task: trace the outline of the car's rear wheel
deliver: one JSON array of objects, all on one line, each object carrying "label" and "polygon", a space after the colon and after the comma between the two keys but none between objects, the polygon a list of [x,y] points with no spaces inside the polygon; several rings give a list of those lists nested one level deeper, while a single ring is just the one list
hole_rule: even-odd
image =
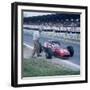
[{"label": "car's rear wheel", "polygon": [[50,48],[46,48],[46,50],[45,55],[47,59],[52,59],[53,54],[51,49]]},{"label": "car's rear wheel", "polygon": [[74,54],[74,50],[72,46],[68,46],[67,48],[70,53],[71,58]]}]

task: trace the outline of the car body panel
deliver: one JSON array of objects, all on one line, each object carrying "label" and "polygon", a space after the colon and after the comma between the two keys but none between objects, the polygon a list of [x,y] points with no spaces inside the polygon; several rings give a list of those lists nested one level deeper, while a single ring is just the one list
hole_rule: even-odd
[{"label": "car body panel", "polygon": [[62,58],[66,58],[70,57],[70,53],[67,48],[62,48],[59,43],[53,41],[53,44],[52,41],[48,41],[44,43],[44,47],[46,48],[50,48],[55,56],[61,57]]}]

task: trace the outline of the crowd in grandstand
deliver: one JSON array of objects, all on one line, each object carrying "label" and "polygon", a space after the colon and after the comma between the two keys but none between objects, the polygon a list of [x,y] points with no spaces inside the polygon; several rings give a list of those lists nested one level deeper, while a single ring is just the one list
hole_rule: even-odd
[{"label": "crowd in grandstand", "polygon": [[80,15],[69,15],[61,14],[63,15],[59,14],[54,14],[56,15],[49,15],[41,16],[26,18],[24,18],[24,23],[25,23],[24,27],[28,27],[27,26],[32,29],[34,28],[35,29],[41,29],[45,31],[50,30],[52,31],[53,30],[57,32],[69,32],[80,33]]}]

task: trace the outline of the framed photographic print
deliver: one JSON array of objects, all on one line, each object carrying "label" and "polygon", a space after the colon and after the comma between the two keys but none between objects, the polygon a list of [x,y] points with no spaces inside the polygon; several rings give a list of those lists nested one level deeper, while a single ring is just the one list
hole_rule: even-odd
[{"label": "framed photographic print", "polygon": [[12,34],[11,41],[12,45],[11,70],[11,85],[15,87],[26,86],[50,85],[60,84],[81,83],[85,83],[88,81],[87,74],[87,6],[77,6],[63,5],[49,4],[33,3],[15,2],[10,6],[12,6],[11,11],[12,20],[11,24],[12,26],[11,30]]}]

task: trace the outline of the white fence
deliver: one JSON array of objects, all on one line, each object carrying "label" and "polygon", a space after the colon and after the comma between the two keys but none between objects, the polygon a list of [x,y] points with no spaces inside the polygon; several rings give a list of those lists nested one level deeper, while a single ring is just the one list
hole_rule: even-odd
[{"label": "white fence", "polygon": [[50,29],[58,31],[64,31],[75,32],[79,33],[80,31],[80,27],[76,27],[70,26],[66,27],[60,26],[58,27],[54,26],[50,26],[46,25],[48,26],[38,25],[23,25],[24,29],[25,27],[28,28],[26,27],[34,29],[39,29],[46,30],[46,31]]},{"label": "white fence", "polygon": [[[78,41],[80,40],[80,27],[62,27],[60,28],[60,27],[52,27],[53,30],[52,32],[44,32],[43,30],[42,35],[44,37],[56,38],[56,39],[62,38],[62,39],[78,40]],[[45,29],[47,30],[47,29],[51,29],[50,26],[49,27],[43,27],[43,28],[39,26],[36,25],[24,25],[24,27],[28,27],[28,28],[34,28],[35,30],[36,28],[42,28],[42,30]],[[30,29],[30,31],[26,29],[23,29],[29,33],[32,34],[33,33],[33,30]],[[57,32],[58,33],[54,32],[56,30],[58,31],[58,30],[61,30],[61,31],[66,31],[66,32],[59,33]],[[67,33],[67,31],[69,31],[72,30],[72,32],[69,33]],[[72,33],[72,32],[79,32],[79,33]],[[68,30],[66,31],[66,30]]]}]

